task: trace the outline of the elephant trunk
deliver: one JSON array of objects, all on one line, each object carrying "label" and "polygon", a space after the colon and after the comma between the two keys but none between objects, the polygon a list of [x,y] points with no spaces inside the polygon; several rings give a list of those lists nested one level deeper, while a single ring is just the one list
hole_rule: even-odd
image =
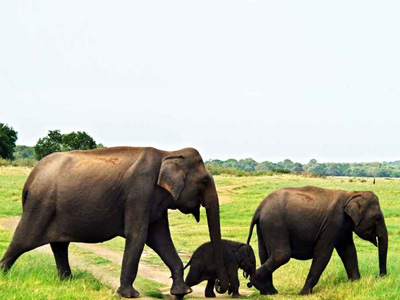
[{"label": "elephant trunk", "polygon": [[382,221],[382,222],[378,227],[377,231],[378,243],[379,263],[380,274],[381,276],[385,276],[387,272],[386,266],[387,264],[387,260],[388,240],[388,235],[386,226],[384,221]]},{"label": "elephant trunk", "polygon": [[229,283],[223,260],[221,240],[220,223],[219,208],[219,204],[218,197],[213,179],[212,178],[212,183],[207,190],[204,195],[204,202],[206,210],[208,224],[210,237],[212,244],[214,255],[214,259],[216,263],[220,282],[219,291],[223,293],[227,291],[229,286]]}]

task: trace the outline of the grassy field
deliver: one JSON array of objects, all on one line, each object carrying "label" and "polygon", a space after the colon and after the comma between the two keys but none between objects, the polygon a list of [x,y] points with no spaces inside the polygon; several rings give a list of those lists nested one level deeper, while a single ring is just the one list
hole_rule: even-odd
[{"label": "grassy field", "polygon": [[[348,282],[342,262],[335,252],[311,296],[297,296],[305,280],[312,260],[302,261],[292,260],[274,273],[274,283],[280,295],[261,297],[256,290],[248,297],[264,299],[399,299],[400,261],[400,179],[377,179],[376,184],[372,186],[372,179],[338,177],[334,178],[310,178],[293,175],[285,175],[254,177],[231,177],[220,175],[215,177],[221,200],[221,218],[222,234],[224,238],[245,242],[247,238],[249,224],[255,209],[267,194],[282,187],[312,185],[327,188],[336,188],[352,190],[372,190],[378,195],[385,216],[389,234],[388,275],[384,278],[378,278],[378,258],[377,249],[370,243],[355,237],[362,279],[355,282]],[[24,255],[17,263],[11,277],[0,277],[0,291],[6,283],[8,289],[17,289],[20,285],[21,278],[32,278],[24,284],[25,289],[39,290],[37,298],[31,295],[29,299],[39,299],[46,286],[59,289],[69,288],[85,295],[88,286],[97,286],[99,289],[92,291],[100,294],[95,297],[101,299],[114,296],[107,287],[95,284],[96,280],[84,272],[77,279],[67,283],[58,283],[55,279],[56,272],[52,257],[34,253]],[[200,223],[196,223],[192,216],[173,211],[169,213],[171,230],[176,247],[185,263],[193,252],[200,244],[209,240],[205,214],[203,208]],[[21,213],[20,192],[29,169],[11,168],[0,168],[0,217],[15,216]],[[114,250],[123,251],[124,239],[118,238],[101,245]],[[165,268],[159,258],[155,254],[146,256],[145,262]],[[8,241],[8,237],[3,234],[0,251],[0,257]],[[252,245],[258,259],[256,234],[253,234]],[[24,260],[29,261],[31,257],[36,257],[40,262],[24,265]],[[48,276],[51,283],[41,282],[43,276]],[[47,269],[46,262],[53,265]],[[82,287],[81,278],[86,285]],[[242,287],[246,283],[242,279]]]}]

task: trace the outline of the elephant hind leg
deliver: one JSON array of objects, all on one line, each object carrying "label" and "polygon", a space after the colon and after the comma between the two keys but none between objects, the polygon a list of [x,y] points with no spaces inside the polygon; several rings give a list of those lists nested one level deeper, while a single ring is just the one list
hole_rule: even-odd
[{"label": "elephant hind leg", "polygon": [[45,243],[34,243],[27,241],[21,241],[18,237],[16,240],[14,237],[3,257],[0,262],[0,270],[7,272],[12,267],[15,262],[22,254],[40,246],[44,244]]},{"label": "elephant hind leg", "polygon": [[72,276],[68,258],[68,250],[69,242],[52,242],[54,243],[50,243],[55,259],[57,267],[59,278],[62,280],[66,279],[70,279]]},{"label": "elephant hind leg", "polygon": [[51,220],[52,215],[40,215],[25,213],[22,217],[15,231],[11,242],[0,263],[0,270],[7,271],[11,268],[17,259],[24,253],[46,244],[50,242],[49,241],[46,235],[46,229],[48,225]]},{"label": "elephant hind leg", "polygon": [[261,265],[265,263],[267,261],[268,257],[268,252],[266,247],[265,244],[262,233],[260,231],[259,226],[257,226],[258,244],[259,253],[260,261]]},{"label": "elephant hind leg", "polygon": [[263,234],[259,226],[257,226],[258,242],[260,259],[262,266],[258,269],[257,269],[254,281],[256,287],[260,290],[261,294],[277,294],[278,292],[273,285],[273,273],[276,269],[285,264],[290,260],[291,256],[291,250],[287,239],[276,240],[270,239],[269,240],[275,242],[271,245],[269,245],[269,249],[271,249],[271,253],[268,253],[267,248],[265,241],[268,240],[268,235]]},{"label": "elephant hind leg", "polygon": [[198,266],[194,264],[193,266],[193,263],[190,267],[188,275],[186,276],[185,283],[190,287],[191,287],[198,284],[204,280],[201,270],[201,267]]},{"label": "elephant hind leg", "polygon": [[10,245],[4,255],[0,262],[0,270],[4,272],[5,272],[9,271],[15,262],[18,258],[23,252],[22,250],[15,246],[11,244]]}]

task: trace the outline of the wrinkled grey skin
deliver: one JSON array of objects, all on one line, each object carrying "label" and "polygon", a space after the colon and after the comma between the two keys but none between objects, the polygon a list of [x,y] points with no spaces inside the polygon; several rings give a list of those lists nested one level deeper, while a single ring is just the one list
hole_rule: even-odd
[{"label": "wrinkled grey skin", "polygon": [[[256,263],[254,253],[251,246],[245,244],[227,240],[222,240],[222,253],[229,280],[229,294],[232,294],[232,298],[240,298],[239,289],[238,268],[242,269],[245,278],[253,276],[256,270]],[[190,264],[190,269],[185,281],[188,286],[194,286],[205,280],[208,281],[205,291],[205,297],[215,297],[214,288],[214,283],[218,277],[218,273],[214,262],[212,258],[212,244],[209,242],[200,246],[194,253],[190,260],[185,267],[185,270]],[[219,286],[216,286],[217,291],[219,291]]]},{"label": "wrinkled grey skin", "polygon": [[312,264],[304,286],[299,294],[309,294],[317,283],[329,260],[335,248],[343,263],[349,279],[356,280],[360,278],[356,251],[352,235],[353,231],[360,237],[378,246],[380,275],[386,275],[386,268],[388,241],[388,236],[383,215],[376,195],[369,191],[349,191],[324,189],[310,186],[300,188],[285,188],[272,193],[263,200],[257,209],[251,222],[248,243],[249,243],[254,225],[257,225],[258,244],[261,266],[256,272],[248,286],[254,285],[263,294],[273,294],[277,293],[272,281],[272,273],[292,258],[303,260],[312,259]]},{"label": "wrinkled grey skin", "polygon": [[54,153],[41,160],[28,177],[23,190],[23,214],[9,246],[0,263],[0,269],[8,271],[20,255],[39,246],[50,243],[54,254],[60,279],[72,277],[68,259],[68,246],[70,242],[83,242],[94,243],[101,242],[120,236],[126,239],[125,249],[122,264],[120,285],[118,292],[121,296],[130,298],[140,296],[132,285],[136,277],[140,257],[145,244],[154,249],[170,269],[173,281],[170,294],[183,295],[191,292],[191,288],[183,282],[183,266],[170,237],[167,209],[177,209],[186,214],[193,214],[198,221],[200,204],[206,208],[210,236],[219,277],[223,282],[223,289],[228,290],[228,281],[222,258],[218,198],[213,178],[205,168],[202,159],[196,149],[188,148],[171,152],[163,151],[152,148],[117,147],[95,150]]}]

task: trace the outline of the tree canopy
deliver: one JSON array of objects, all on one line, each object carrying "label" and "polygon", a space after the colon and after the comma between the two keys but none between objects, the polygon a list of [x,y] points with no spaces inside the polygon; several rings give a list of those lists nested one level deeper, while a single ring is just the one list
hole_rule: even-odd
[{"label": "tree canopy", "polygon": [[17,138],[17,131],[16,131],[11,127],[6,124],[0,123],[0,157],[6,159],[13,159],[13,155],[16,144]]},{"label": "tree canopy", "polygon": [[[90,135],[83,131],[83,132],[78,131],[65,134],[61,134],[60,130],[50,130],[47,136],[39,139],[37,143],[34,147],[35,154],[37,159],[41,159],[47,155],[56,152],[76,150],[86,150],[98,148],[95,141]],[[104,147],[101,143],[98,147]]]}]

